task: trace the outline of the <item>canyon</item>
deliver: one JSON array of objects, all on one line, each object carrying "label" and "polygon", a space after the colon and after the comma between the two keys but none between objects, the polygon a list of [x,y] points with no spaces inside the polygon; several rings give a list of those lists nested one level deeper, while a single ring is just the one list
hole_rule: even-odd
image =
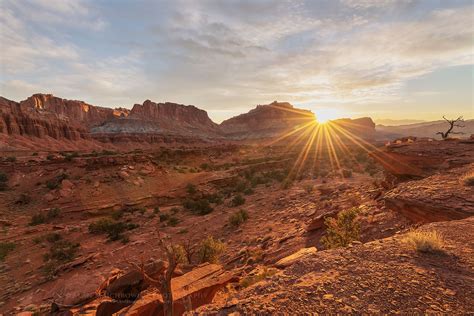
[{"label": "canyon", "polygon": [[[444,139],[410,137],[382,140],[371,118],[339,119],[320,125],[316,115],[285,102],[271,102],[216,125],[203,110],[194,106],[146,101],[131,108],[110,109],[36,93],[21,103],[0,98],[0,286],[0,312],[9,315],[127,315],[144,316],[162,314],[167,305],[161,281],[168,272],[172,257],[179,261],[169,276],[174,315],[212,314],[219,315],[271,314],[300,312],[369,314],[468,313],[473,310],[472,297],[474,186],[474,138]],[[427,250],[412,245],[414,234],[439,234],[439,249]],[[166,256],[171,249],[175,257]]]}]

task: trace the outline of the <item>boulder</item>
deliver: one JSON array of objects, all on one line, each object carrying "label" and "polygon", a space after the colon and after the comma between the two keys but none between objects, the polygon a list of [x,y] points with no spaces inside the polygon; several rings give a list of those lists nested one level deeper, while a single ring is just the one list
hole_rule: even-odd
[{"label": "boulder", "polygon": [[338,210],[334,210],[327,213],[322,214],[318,216],[311,220],[306,229],[308,231],[313,231],[322,228],[324,225],[326,217],[327,218],[335,218],[337,215],[339,211]]},{"label": "boulder", "polygon": [[[230,282],[237,281],[232,273],[224,271],[221,265],[215,264],[204,264],[189,272],[179,277],[173,278],[171,283],[172,287],[174,303],[174,315],[182,315],[185,311],[194,309],[205,304],[211,303],[217,291]],[[156,291],[150,291],[141,297],[130,307],[119,314],[121,315],[134,316],[161,315],[163,312],[163,300],[161,294]]]},{"label": "boulder", "polygon": [[129,176],[129,174],[125,171],[119,171],[118,173],[119,177],[123,179],[124,180],[128,178]]},{"label": "boulder", "polygon": [[[118,277],[114,276],[109,280],[108,284],[105,289],[104,294],[112,298],[119,300],[127,299],[128,300],[135,300],[140,292],[147,288],[149,285],[144,282],[141,272],[133,270]],[[147,274],[152,277],[156,277],[164,272],[167,266],[167,263],[161,260],[146,264],[144,268]]]},{"label": "boulder", "polygon": [[282,269],[287,267],[302,259],[303,258],[314,255],[317,251],[317,247],[310,247],[308,248],[303,248],[291,255],[283,258],[279,260],[279,261],[275,263],[275,267]]}]

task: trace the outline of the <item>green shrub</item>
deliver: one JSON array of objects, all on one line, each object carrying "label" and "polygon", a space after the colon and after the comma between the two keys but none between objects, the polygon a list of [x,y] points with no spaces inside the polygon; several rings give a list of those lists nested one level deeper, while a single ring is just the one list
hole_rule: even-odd
[{"label": "green shrub", "polygon": [[46,159],[50,161],[54,159],[54,155],[50,154],[48,154],[46,158],[48,158]]},{"label": "green shrub", "polygon": [[243,205],[245,202],[245,197],[244,199],[241,195],[237,195],[232,199],[231,204],[234,208],[235,207]]},{"label": "green shrub", "polygon": [[8,181],[8,177],[4,172],[0,172],[0,182],[6,182]]},{"label": "green shrub", "polygon": [[209,203],[220,204],[223,202],[223,196],[219,193],[215,193],[211,194],[207,194],[202,196],[203,199],[206,199]]},{"label": "green shrub", "polygon": [[326,249],[329,249],[348,246],[351,242],[359,239],[360,231],[360,225],[357,220],[358,208],[353,208],[339,212],[336,218],[325,218],[325,224],[327,228],[326,234],[321,240]]},{"label": "green shrub", "polygon": [[50,233],[45,236],[45,240],[51,243],[54,243],[62,239],[62,236],[58,233]]},{"label": "green shrub", "polygon": [[250,195],[254,193],[254,190],[252,188],[249,188],[245,189],[243,193],[246,195]]},{"label": "green shrub", "polygon": [[195,194],[197,191],[196,186],[190,183],[188,185],[187,183],[186,189],[187,193],[191,195]]},{"label": "green shrub", "polygon": [[171,213],[174,214],[178,213],[179,212],[179,208],[177,207],[172,207],[170,210]]},{"label": "green shrub", "polygon": [[47,188],[51,190],[55,189],[59,187],[60,187],[62,181],[68,178],[68,175],[64,173],[62,173],[56,177],[47,181],[46,184]]},{"label": "green shrub", "polygon": [[10,156],[6,158],[6,161],[9,162],[16,162],[17,158],[14,156]]},{"label": "green shrub", "polygon": [[63,154],[65,160],[68,161],[72,161],[73,159],[74,158],[79,156],[80,155],[76,152],[71,152],[73,153],[67,153]]},{"label": "green shrub", "polygon": [[168,220],[169,220],[170,216],[170,215],[166,213],[163,213],[159,215],[160,222],[164,222]]},{"label": "green shrub", "polygon": [[183,207],[188,210],[199,215],[205,215],[210,213],[214,210],[213,209],[207,199],[199,199],[195,200],[191,199],[187,199],[183,204]]},{"label": "green shrub", "polygon": [[249,216],[246,210],[240,210],[229,217],[229,222],[232,226],[237,227],[241,225],[243,223],[248,220]]},{"label": "green shrub", "polygon": [[351,178],[352,176],[352,170],[344,169],[343,171],[342,169],[342,174],[344,178]]},{"label": "green shrub", "polygon": [[101,155],[107,156],[112,155],[118,154],[116,153],[118,152],[107,150],[102,150]]},{"label": "green shrub", "polygon": [[224,243],[218,240],[216,240],[211,236],[209,236],[201,242],[198,249],[197,253],[200,263],[204,263],[206,262],[213,263],[217,263],[221,254],[225,251],[226,247]]},{"label": "green shrub", "polygon": [[26,205],[30,203],[32,199],[31,198],[28,194],[24,193],[23,192],[15,202],[15,204],[20,205]]},{"label": "green shrub", "polygon": [[122,218],[124,214],[124,211],[122,210],[115,210],[117,211],[113,211],[111,215],[111,218],[115,220],[118,220]]},{"label": "green shrub", "polygon": [[173,227],[177,225],[180,222],[179,219],[173,216],[171,216],[168,220],[168,224],[169,226],[173,226]]},{"label": "green shrub", "polygon": [[58,217],[61,211],[57,208],[53,208],[48,210],[45,214],[43,213],[38,213],[33,215],[30,221],[29,226],[33,226],[45,223],[50,221],[53,219]]},{"label": "green shrub", "polygon": [[12,252],[16,247],[15,243],[9,242],[0,242],[0,262],[4,261],[8,253]]},{"label": "green shrub", "polygon": [[58,208],[52,208],[48,210],[46,215],[46,219],[49,220],[53,219],[58,217],[60,213],[60,209]]},{"label": "green shrub", "polygon": [[46,218],[44,214],[38,213],[39,214],[34,214],[31,219],[29,223],[30,226],[33,226],[45,223],[46,222]]},{"label": "green shrub", "polygon": [[210,167],[208,163],[202,163],[200,166],[201,169],[204,170],[208,170]]},{"label": "green shrub", "polygon": [[44,255],[44,261],[54,260],[54,261],[62,263],[67,262],[73,260],[75,256],[80,245],[77,243],[73,243],[69,241],[65,240],[58,240],[53,243],[50,249],[49,253]]},{"label": "green shrub", "polygon": [[89,225],[89,232],[93,234],[106,234],[109,241],[114,241],[125,238],[124,234],[126,231],[134,229],[138,227],[138,225],[133,223],[128,223],[118,222],[103,218]]}]

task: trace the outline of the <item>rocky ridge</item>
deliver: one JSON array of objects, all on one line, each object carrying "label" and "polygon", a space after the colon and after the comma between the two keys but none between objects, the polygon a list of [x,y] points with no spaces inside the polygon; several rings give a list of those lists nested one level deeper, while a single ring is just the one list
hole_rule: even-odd
[{"label": "rocky ridge", "polygon": [[[266,105],[260,105],[248,112],[227,120],[218,125],[209,118],[206,112],[194,106],[171,103],[157,103],[147,100],[141,104],[135,104],[131,110],[120,108],[111,109],[92,105],[82,101],[62,99],[49,94],[36,94],[20,102],[11,101],[4,98],[0,99],[1,118],[0,123],[0,133],[9,147],[15,147],[15,142],[7,138],[24,137],[20,140],[16,140],[19,149],[25,143],[31,143],[28,137],[47,139],[43,142],[46,149],[50,142],[66,140],[76,141],[82,139],[94,143],[88,147],[99,147],[105,144],[153,144],[234,141],[246,141],[276,138],[289,134],[300,135],[314,129],[317,125],[314,114],[310,111],[296,108],[286,102],[276,102]],[[331,124],[336,132],[345,131],[339,135],[345,139],[352,137],[372,140],[375,126],[370,118],[352,119],[343,119],[332,121]]]}]

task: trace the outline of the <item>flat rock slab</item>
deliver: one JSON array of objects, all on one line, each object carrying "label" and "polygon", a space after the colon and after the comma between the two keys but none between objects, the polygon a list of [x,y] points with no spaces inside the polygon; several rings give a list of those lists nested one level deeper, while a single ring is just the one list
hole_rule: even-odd
[{"label": "flat rock slab", "polygon": [[277,262],[275,263],[275,267],[280,268],[285,268],[306,257],[314,255],[317,251],[317,247],[310,247],[308,248],[303,248],[291,255],[281,259]]},{"label": "flat rock slab", "polygon": [[[217,291],[223,287],[228,283],[236,280],[232,273],[224,271],[221,265],[215,264],[205,264],[181,276],[172,279],[173,303],[175,315],[180,315],[186,311],[194,309],[205,304],[211,303]],[[131,306],[116,314],[118,315],[137,316],[159,315],[163,314],[163,300],[161,294],[155,290],[151,290],[142,296]]]}]

